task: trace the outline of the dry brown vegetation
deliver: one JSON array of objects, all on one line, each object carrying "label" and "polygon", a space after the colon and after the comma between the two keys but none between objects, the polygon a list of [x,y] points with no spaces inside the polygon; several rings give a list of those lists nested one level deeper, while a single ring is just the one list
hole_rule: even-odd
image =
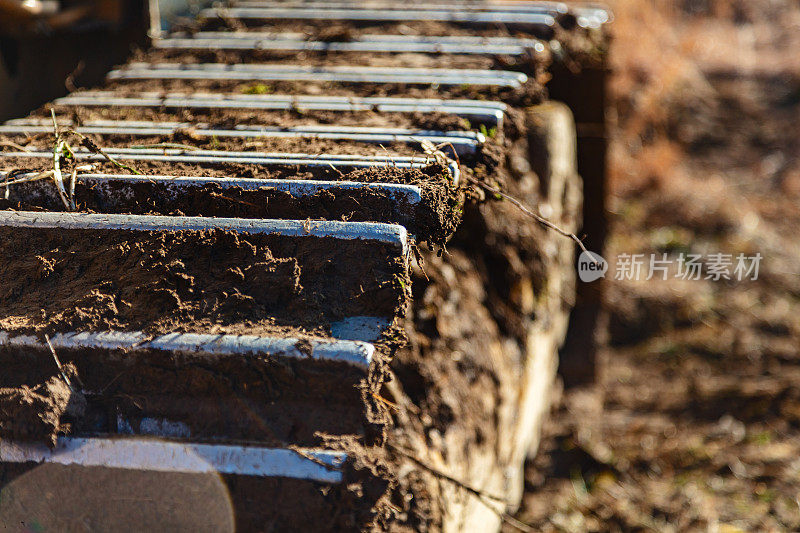
[{"label": "dry brown vegetation", "polygon": [[800,531],[800,242],[800,66],[800,5],[790,0],[619,0],[610,2],[615,10],[611,115],[614,122],[611,156],[613,230],[607,257],[622,253],[760,253],[764,256],[758,281],[729,282],[660,280],[610,283],[607,305],[609,324],[598,386],[592,390],[569,391],[560,397],[539,456],[530,464],[526,499],[518,517],[541,531]]}]

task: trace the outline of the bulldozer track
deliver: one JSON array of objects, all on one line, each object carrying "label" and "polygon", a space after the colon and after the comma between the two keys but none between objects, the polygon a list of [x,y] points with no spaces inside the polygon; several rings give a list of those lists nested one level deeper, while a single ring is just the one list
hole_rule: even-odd
[{"label": "bulldozer track", "polygon": [[[108,73],[107,87],[73,92],[26,118],[0,124],[0,134],[20,148],[0,152],[0,241],[14,260],[0,270],[7,283],[0,290],[0,365],[7,369],[0,381],[0,481],[24,493],[24,479],[40,465],[75,473],[77,488],[102,472],[148,472],[156,481],[172,474],[223,476],[239,529],[362,529],[414,518],[416,511],[392,512],[392,490],[424,500],[401,457],[393,456],[385,439],[400,438],[403,448],[423,453],[422,440],[443,441],[445,429],[419,415],[427,429],[419,430],[411,397],[424,404],[419,388],[438,386],[392,362],[418,331],[458,329],[446,315],[427,317],[423,302],[439,284],[457,293],[476,290],[462,259],[472,253],[488,277],[495,265],[543,262],[541,288],[529,274],[496,281],[507,289],[525,326],[493,326],[487,338],[506,338],[451,350],[454,366],[465,350],[513,362],[496,381],[513,383],[517,415],[503,414],[497,456],[475,452],[473,469],[434,465],[467,485],[498,492],[496,472],[522,469],[554,370],[552,359],[565,334],[570,292],[571,243],[548,244],[501,208],[500,229],[473,202],[490,189],[468,188],[460,177],[468,172],[472,183],[511,183],[512,190],[547,205],[557,220],[575,227],[581,189],[574,169],[537,172],[539,183],[525,182],[539,158],[558,160],[549,150],[535,152],[529,108],[542,103],[542,63],[560,60],[572,31],[600,38],[612,15],[599,6],[574,8],[558,2],[478,2],[421,4],[282,2],[246,1],[199,11],[192,30],[161,28],[147,51]],[[454,531],[497,526],[504,512],[441,485],[438,498],[451,501],[430,527]],[[370,23],[439,23],[435,35],[380,33]],[[55,394],[60,374],[81,377],[47,403],[45,417],[18,394]],[[98,145],[53,152],[55,129],[88,136]],[[322,29],[334,22],[354,25],[347,39],[318,39],[291,26]],[[488,284],[482,296],[473,298],[487,317],[499,312]],[[431,58],[452,56],[475,68],[424,67]],[[312,54],[320,64],[250,55],[274,53]],[[347,64],[353,54],[381,56],[392,65]],[[539,242],[542,251],[517,258],[510,251],[523,242]],[[426,254],[430,267],[414,262],[423,241],[441,252]],[[483,371],[463,363],[472,380],[459,393],[482,381]],[[266,510],[264,501],[300,498],[290,506]],[[453,334],[452,347],[471,336],[468,328]],[[63,205],[62,186],[78,210]],[[497,355],[516,342],[518,355]],[[141,174],[125,171],[118,161],[130,162]],[[503,319],[474,317],[482,326]],[[446,444],[461,453],[473,444]],[[424,274],[429,292],[416,292]],[[518,499],[509,488],[508,508]],[[417,59],[402,67],[406,53]],[[456,232],[461,216],[470,222]]]}]

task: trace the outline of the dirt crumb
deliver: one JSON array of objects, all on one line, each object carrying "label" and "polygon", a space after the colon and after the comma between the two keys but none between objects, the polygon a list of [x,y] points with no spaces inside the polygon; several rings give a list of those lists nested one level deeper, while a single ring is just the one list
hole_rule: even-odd
[{"label": "dirt crumb", "polygon": [[0,438],[22,441],[39,441],[51,446],[55,446],[58,435],[69,433],[71,426],[69,419],[78,419],[83,415],[86,405],[86,400],[82,393],[74,390],[60,377],[54,376],[44,383],[31,387],[24,385],[14,388],[0,388]]}]

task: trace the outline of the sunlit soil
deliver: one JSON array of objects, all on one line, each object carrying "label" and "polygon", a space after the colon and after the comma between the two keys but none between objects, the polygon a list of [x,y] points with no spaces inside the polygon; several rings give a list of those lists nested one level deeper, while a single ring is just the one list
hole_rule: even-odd
[{"label": "sunlit soil", "polygon": [[529,465],[527,493],[518,518],[543,531],[800,531],[800,179],[800,5],[790,1],[685,1],[617,0],[615,10],[611,117],[615,120],[611,156],[613,230],[607,257],[638,253],[676,258],[681,253],[762,254],[758,281],[664,280],[610,282],[607,303],[609,321],[598,386],[593,390],[569,391],[559,398],[538,458]]}]

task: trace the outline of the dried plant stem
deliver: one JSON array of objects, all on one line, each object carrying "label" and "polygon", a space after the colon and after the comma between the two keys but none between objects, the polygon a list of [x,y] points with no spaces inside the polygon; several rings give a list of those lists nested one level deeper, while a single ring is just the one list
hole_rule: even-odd
[{"label": "dried plant stem", "polygon": [[78,168],[77,169],[77,165],[73,170],[70,177],[69,192],[70,210],[76,210],[77,206],[75,200],[75,189],[76,185]]},{"label": "dried plant stem", "polygon": [[470,176],[465,176],[468,181],[494,194],[498,195],[507,200],[524,213],[532,218],[545,227],[556,232],[565,237],[569,238],[575,242],[584,253],[591,254],[585,247],[582,241],[575,234],[565,231],[550,221],[527,208],[520,201],[497,188]]},{"label": "dried plant stem", "polygon": [[85,147],[93,153],[103,156],[108,161],[114,165],[138,175],[144,175],[144,174],[132,166],[126,165],[120,162],[108,154],[93,141],[87,137],[73,130],[67,130],[68,133],[78,136],[81,141],[81,145]]},{"label": "dried plant stem", "polygon": [[53,176],[59,196],[66,209],[71,211],[71,203],[68,198],[67,193],[64,187],[63,178],[60,167],[60,157],[66,143],[59,136],[53,150]]},{"label": "dried plant stem", "polygon": [[54,173],[52,169],[47,171],[41,172],[34,175],[20,178],[13,180],[0,182],[0,187],[4,187],[8,188],[12,185],[29,182],[52,178]]},{"label": "dried plant stem", "polygon": [[24,152],[29,152],[31,151],[27,148],[23,146],[13,142],[9,141],[2,141],[1,143],[0,141],[0,146],[4,146],[16,149],[17,150]]},{"label": "dried plant stem", "polygon": [[46,333],[45,335],[45,339],[59,372],[66,383],[72,390],[72,385],[70,379],[63,370],[63,368],[49,337]]},{"label": "dried plant stem", "polygon": [[532,527],[518,520],[507,513],[499,510],[494,506],[497,504],[507,505],[504,499],[484,492],[474,488],[428,465],[423,461],[415,456],[410,452],[394,444],[389,443],[390,447],[439,479],[445,480],[477,497],[485,506],[499,517],[503,521],[525,533],[534,533],[536,530]]},{"label": "dried plant stem", "polygon": [[[53,124],[53,132],[55,139],[52,158],[53,169],[16,179],[1,181],[0,186],[5,188],[4,195],[8,199],[9,187],[12,185],[52,178],[55,184],[58,195],[66,210],[73,211],[77,209],[74,197],[78,171],[92,170],[93,165],[76,165],[70,175],[69,192],[65,187],[61,166],[61,158],[65,151],[74,158],[74,153],[65,138],[67,135],[74,134],[79,136],[82,142],[89,139],[71,130],[60,132],[55,113],[51,108],[51,116]],[[6,173],[6,178],[13,173]],[[26,151],[26,148],[18,147]]]},{"label": "dried plant stem", "polygon": [[155,144],[147,144],[130,146],[131,149],[138,149],[161,148],[166,148],[183,149],[191,151],[196,151],[202,149],[195,146],[178,143],[157,143]]}]

